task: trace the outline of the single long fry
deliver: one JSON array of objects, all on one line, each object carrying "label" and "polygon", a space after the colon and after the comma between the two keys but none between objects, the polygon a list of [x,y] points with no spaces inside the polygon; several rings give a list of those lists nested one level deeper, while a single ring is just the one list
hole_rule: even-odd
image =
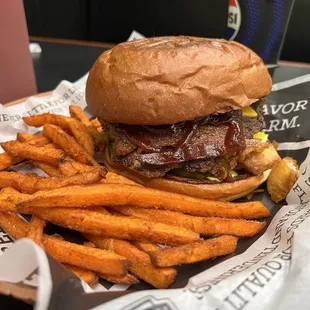
[{"label": "single long fry", "polygon": [[[130,262],[125,258],[112,252],[94,248],[89,248],[82,245],[71,243],[55,237],[44,234],[43,237],[43,243],[46,251],[53,257],[60,262],[69,264],[98,272],[103,272],[107,274],[121,276],[126,275]],[[15,239],[19,239],[25,237],[27,233],[29,224],[24,221],[15,214],[9,213],[4,213],[0,212],[0,226]]]},{"label": "single long fry", "polygon": [[117,255],[112,252],[106,251],[102,251],[96,248],[90,248],[80,245],[61,240],[56,238],[45,235],[44,238],[44,245],[47,252],[57,260],[60,262],[74,265],[80,267],[98,272],[103,272],[107,274],[121,276],[126,275],[129,264],[128,260],[121,256]]},{"label": "single long fry", "polygon": [[38,182],[40,180],[44,180],[46,179],[33,174],[29,175],[15,172],[9,172],[4,171],[0,172],[0,188],[9,187],[11,187],[19,191],[26,193],[33,193],[37,191],[34,187]]},{"label": "single long fry", "polygon": [[0,200],[0,212],[11,212],[16,213],[15,203],[13,202],[1,199]]},{"label": "single long fry", "polygon": [[6,152],[0,154],[0,170],[4,170],[15,164],[16,164],[22,161],[23,159],[24,158],[13,156],[11,155]]},{"label": "single long fry", "polygon": [[72,118],[68,122],[69,129],[78,143],[92,156],[94,156],[95,150],[94,144],[92,136],[88,133],[83,125],[78,121]]},{"label": "single long fry", "polygon": [[127,241],[114,239],[109,239],[98,236],[87,234],[85,237],[98,247],[104,249],[114,252],[122,256],[127,258],[132,264],[129,268],[130,271],[140,278],[157,288],[168,288],[173,282],[175,278],[177,273],[174,268],[159,268],[154,266],[151,261],[149,255],[138,249],[133,245]]},{"label": "single long fry", "polygon": [[19,194],[20,192],[15,189],[11,187],[4,187],[6,188],[2,188],[0,192],[0,198],[2,194]]},{"label": "single long fry", "polygon": [[78,277],[88,284],[90,287],[95,286],[98,282],[98,275],[93,271],[75,266],[69,264],[65,264],[63,265]]},{"label": "single long fry", "polygon": [[121,206],[113,206],[112,208],[124,214],[140,218],[182,227],[195,231],[195,232],[207,235],[211,235],[225,234],[237,236],[246,236],[248,237],[253,236],[263,229],[265,225],[265,222],[251,221],[240,219],[231,219],[211,217],[198,217],[167,210],[145,209],[128,206],[125,207]]},{"label": "single long fry", "polygon": [[84,112],[81,107],[73,105],[70,105],[69,108],[70,115],[78,120],[85,126],[89,126],[90,122],[88,118]]},{"label": "single long fry", "polygon": [[93,166],[82,164],[72,159],[72,160],[65,159],[62,163],[59,164],[58,168],[62,175],[63,174],[65,176],[71,176],[77,174],[77,173],[81,173],[89,171],[93,169]]},{"label": "single long fry", "polygon": [[[78,106],[70,105],[72,106],[69,106],[70,115],[75,118],[86,128],[87,132],[91,135],[96,146],[100,145],[104,146],[106,141],[104,136],[98,132],[97,128],[95,127],[85,114],[82,109]],[[103,150],[102,147],[101,150]]]},{"label": "single long fry", "polygon": [[[169,245],[179,245],[200,240],[199,234],[183,228],[164,224],[151,222],[129,217],[121,217],[94,212],[88,210],[67,208],[34,208],[29,212],[57,225],[79,231],[85,233],[90,233],[96,235],[101,235],[109,237],[126,239],[129,240],[136,240],[156,242]],[[24,210],[21,212],[28,212]]]},{"label": "single long fry", "polygon": [[233,253],[236,249],[237,245],[237,238],[233,236],[223,235],[215,238],[205,240],[202,242],[198,242],[176,247],[164,249],[150,254],[152,262],[157,266],[166,267],[193,263],[216,257]]},{"label": "single long fry", "polygon": [[48,175],[52,177],[63,177],[62,173],[56,168],[53,166],[46,163],[34,161],[33,164],[36,167],[40,169]]},{"label": "single long fry", "polygon": [[69,129],[68,126],[68,121],[69,117],[64,116],[60,115],[47,113],[42,113],[44,114],[35,115],[27,117],[23,117],[23,121],[30,126],[36,127],[40,127],[46,124],[53,124],[65,129]]},{"label": "single long fry", "polygon": [[26,237],[31,239],[41,247],[44,248],[43,241],[43,231],[47,223],[46,221],[34,215],[33,215],[30,222],[28,226],[28,231],[26,235]]},{"label": "single long fry", "polygon": [[121,175],[115,174],[117,173],[111,172],[109,171],[104,179],[102,179],[101,183],[110,183],[123,184],[139,186],[143,186],[142,185],[131,180]]},{"label": "single long fry", "polygon": [[40,147],[26,143],[21,143],[17,141],[9,141],[1,144],[5,151],[11,155],[14,156],[23,158],[30,159],[37,161],[45,162],[52,165],[56,166],[63,160],[65,155],[63,151],[59,149],[54,149],[46,147]]},{"label": "single long fry", "polygon": [[84,173],[78,174],[68,177],[62,177],[58,178],[54,177],[46,178],[35,175],[31,175],[23,174],[15,172],[8,172],[4,171],[0,172],[0,188],[7,187],[12,187],[24,193],[34,193],[38,191],[45,190],[60,188],[71,185],[76,184],[90,184],[98,182],[103,178],[106,173],[106,169],[103,167],[98,168],[94,168],[90,171]]},{"label": "single long fry", "polygon": [[140,282],[136,277],[129,273],[128,273],[123,276],[119,276],[107,275],[102,273],[98,273],[98,276],[103,279],[110,282],[120,284],[128,284],[130,285],[140,283]]},{"label": "single long fry", "polygon": [[[102,273],[98,273],[98,276],[101,278],[106,280],[107,281],[120,284],[134,284],[139,283],[139,280],[135,277],[132,275],[128,273],[123,276],[115,276],[109,275]],[[84,246],[91,247],[95,247],[92,243],[88,242],[84,242]]]},{"label": "single long fry", "polygon": [[95,119],[90,120],[91,124],[98,129],[99,128],[103,127],[102,126],[98,119],[97,118],[93,118]]},{"label": "single long fry", "polygon": [[31,195],[19,193],[18,191],[12,192],[12,190],[9,190],[9,193],[6,189],[6,191],[1,191],[0,196],[0,211],[3,212],[11,212],[16,213],[17,211],[16,207],[15,206],[16,204],[24,199],[31,197],[29,196]]},{"label": "single long fry", "polygon": [[144,187],[125,185],[120,186],[116,184],[95,184],[95,185],[71,187],[54,190],[36,195],[24,201],[19,203],[19,207],[80,207],[84,208],[88,207],[99,206],[132,205],[143,208],[159,208],[172,210],[199,216],[214,216],[232,218],[246,218],[251,219],[265,217],[270,215],[268,209],[259,201],[252,201],[241,203],[238,202],[234,203],[229,202],[205,200],[168,192],[156,190]]},{"label": "single long fry", "polygon": [[21,219],[18,215],[11,213],[0,212],[0,227],[1,227],[14,239],[18,239],[23,238],[27,234],[28,228],[28,223]]},{"label": "single long fry", "polygon": [[92,211],[100,213],[106,215],[111,215],[112,213],[111,214],[110,209],[108,212],[106,208],[102,207],[93,207],[89,209],[91,210],[89,211]]},{"label": "single long fry", "polygon": [[98,166],[98,164],[93,158],[90,154],[88,154],[86,150],[76,142],[76,140],[63,131],[60,127],[48,124],[45,124],[43,130],[43,134],[52,140],[70,155],[80,163]]},{"label": "single long fry", "polygon": [[[16,140],[20,142],[26,142],[37,138],[38,137],[42,137],[44,136],[40,133],[41,134],[30,134],[18,132],[16,136]],[[48,140],[48,138],[44,137],[44,138]]]},{"label": "single long fry", "polygon": [[[4,170],[22,161],[25,158],[10,155],[6,152],[0,154],[0,170]],[[49,143],[49,142],[48,138],[42,136],[36,135],[32,135],[24,134],[28,136],[24,140],[22,136],[20,142],[27,142],[27,143],[32,145],[43,146]],[[17,133],[17,140],[19,141],[19,136],[23,134]]]},{"label": "single long fry", "polygon": [[41,134],[31,134],[21,133],[17,133],[17,141],[24,143],[25,142],[32,145],[40,146],[44,146],[50,143],[50,140],[46,137]]},{"label": "single long fry", "polygon": [[133,243],[137,248],[146,253],[150,255],[150,254],[161,250],[161,247],[158,245],[153,243],[137,241],[134,241]]}]

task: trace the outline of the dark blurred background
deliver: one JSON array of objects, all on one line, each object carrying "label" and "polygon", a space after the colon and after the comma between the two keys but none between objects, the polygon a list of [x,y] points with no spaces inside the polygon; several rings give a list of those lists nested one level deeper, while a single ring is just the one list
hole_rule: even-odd
[{"label": "dark blurred background", "polygon": [[[146,36],[173,35],[183,34],[208,37],[227,37],[228,4],[233,5],[237,0],[155,0],[151,1],[141,0],[64,0],[24,0],[24,4],[30,36],[38,36],[93,41],[116,43],[127,40],[132,30],[134,29]],[[310,0],[295,0],[280,59],[304,62],[310,62],[310,46],[308,16],[310,12]],[[254,11],[254,17],[247,22],[251,23],[256,18],[263,20],[264,15],[268,15],[269,11],[260,11],[262,16],[254,10],[260,2],[271,3],[278,10],[271,18],[275,19],[277,14],[283,10],[283,5],[290,5],[294,0],[239,0],[239,4],[243,1],[247,2],[247,9]],[[262,35],[269,35],[261,28]],[[275,24],[275,28],[279,26]]]},{"label": "dark blurred background", "polygon": [[24,4],[28,26],[29,34],[33,36],[45,36],[59,38],[96,41],[116,43],[126,41],[133,29],[138,31],[146,36],[152,36],[182,34],[201,36],[210,35],[221,35],[227,28],[227,16],[228,0],[222,0],[212,1],[212,5],[206,5],[209,1],[199,0],[156,0],[151,1],[143,0],[62,0],[24,0]]}]

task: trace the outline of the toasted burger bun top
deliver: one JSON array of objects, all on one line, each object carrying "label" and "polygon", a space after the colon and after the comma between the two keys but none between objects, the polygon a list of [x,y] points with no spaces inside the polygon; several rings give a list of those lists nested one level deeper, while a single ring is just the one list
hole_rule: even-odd
[{"label": "toasted burger bun top", "polygon": [[176,37],[157,37],[127,42],[118,45],[102,54],[96,61],[91,70],[87,81],[86,92],[86,101],[92,113],[105,121],[130,124],[150,125],[171,124],[218,112],[226,112],[232,109],[239,109],[248,105],[269,94],[272,86],[270,75],[262,60],[252,51],[239,43],[216,39],[210,39],[180,36]]},{"label": "toasted burger bun top", "polygon": [[148,178],[126,168],[111,161],[109,155],[108,148],[106,148],[104,154],[104,162],[108,170],[124,176],[147,187],[153,188],[166,191],[173,192],[203,199],[211,199],[229,201],[237,199],[246,196],[254,190],[260,185],[265,182],[269,175],[271,170],[266,170],[261,174],[256,176],[252,176],[248,178],[230,183],[225,182],[216,184],[193,184],[166,178]]}]

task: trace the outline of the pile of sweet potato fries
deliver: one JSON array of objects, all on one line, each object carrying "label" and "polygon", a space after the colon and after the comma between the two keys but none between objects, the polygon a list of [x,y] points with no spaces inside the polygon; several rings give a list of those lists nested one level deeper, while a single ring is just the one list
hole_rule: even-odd
[{"label": "pile of sweet potato fries", "polygon": [[[43,127],[43,131],[35,135],[19,133],[15,141],[9,141],[1,144],[5,151],[0,156],[0,224],[14,239],[26,237],[31,239],[44,249],[49,254],[90,285],[96,285],[99,277],[115,283],[135,284],[141,279],[158,288],[168,288],[173,282],[177,273],[176,266],[193,263],[229,254],[235,251],[239,237],[252,237],[264,228],[265,222],[255,220],[270,216],[269,211],[261,202],[253,201],[238,203],[205,200],[147,188],[121,176],[107,171],[105,167],[98,164],[94,158],[95,151],[103,151],[106,142],[99,120],[89,120],[78,106],[70,106],[70,117],[52,114],[37,115],[23,118],[24,122],[30,126]],[[66,241],[59,235],[48,235],[43,232],[48,222],[80,232],[85,241],[82,245]],[[48,176],[44,177],[34,174],[22,174],[9,169],[14,165],[23,161],[29,161],[33,166],[42,170]],[[33,215],[29,223],[20,216],[25,214]]]}]

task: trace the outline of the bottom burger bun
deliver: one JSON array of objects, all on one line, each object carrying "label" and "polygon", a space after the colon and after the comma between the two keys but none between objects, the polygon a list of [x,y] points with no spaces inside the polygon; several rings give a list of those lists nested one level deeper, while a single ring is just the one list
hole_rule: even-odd
[{"label": "bottom burger bun", "polygon": [[230,183],[206,184],[192,184],[185,182],[178,181],[166,178],[148,178],[115,163],[110,160],[108,148],[106,148],[104,154],[104,163],[108,170],[124,176],[147,187],[153,188],[166,191],[173,192],[199,198],[206,199],[220,200],[229,201],[237,199],[247,195],[257,188],[260,185],[265,182],[269,175],[271,170],[267,170],[259,175],[248,177],[248,178]]}]

